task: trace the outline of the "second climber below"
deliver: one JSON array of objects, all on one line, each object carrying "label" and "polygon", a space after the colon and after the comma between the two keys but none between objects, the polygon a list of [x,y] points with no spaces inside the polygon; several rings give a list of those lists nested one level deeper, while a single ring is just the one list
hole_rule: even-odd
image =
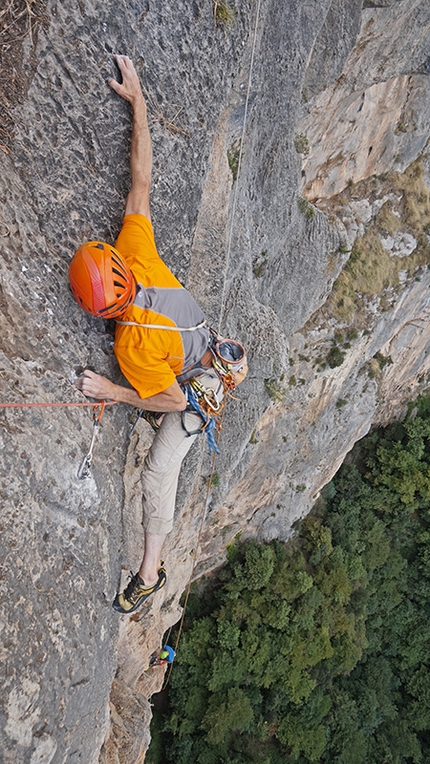
[{"label": "second climber below", "polygon": [[165,585],[166,573],[160,561],[165,538],[172,528],[178,479],[182,461],[203,427],[214,445],[212,429],[226,392],[241,383],[247,372],[246,354],[240,343],[218,337],[206,324],[204,314],[194,299],[175,277],[158,255],[154,241],[149,205],[152,163],[152,144],[148,125],[146,104],[134,65],[127,56],[117,55],[115,59],[122,77],[122,83],[111,77],[107,82],[115,92],[131,104],[133,115],[131,149],[131,189],[127,196],[123,225],[114,247],[104,242],[96,241],[87,242],[78,249],[70,264],[69,276],[72,292],[82,308],[92,315],[117,320],[114,350],[120,368],[131,387],[122,386],[86,369],[75,384],[88,397],[122,402],[144,410],[146,418],[151,418],[156,434],[145,459],[142,475],[142,495],[144,539],[144,553],[140,567],[123,592],[114,597],[113,607],[122,614],[132,613],[150,596]]}]

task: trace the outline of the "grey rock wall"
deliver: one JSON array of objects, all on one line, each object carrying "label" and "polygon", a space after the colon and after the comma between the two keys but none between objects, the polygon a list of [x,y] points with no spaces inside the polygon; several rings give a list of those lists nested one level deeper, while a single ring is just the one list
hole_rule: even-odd
[{"label": "grey rock wall", "polygon": [[[430,81],[428,76],[430,8],[418,0],[410,3],[395,0],[375,10],[371,7],[362,10],[360,31],[355,30],[356,44],[348,52],[341,75],[328,83],[325,76],[324,55],[317,44],[318,61],[322,64],[321,68],[311,62],[308,70],[303,93],[303,115],[298,128],[299,133],[306,136],[309,143],[309,154],[304,158],[302,183],[308,197],[314,200],[332,196],[340,192],[351,180],[355,183],[374,174],[381,174],[392,169],[403,170],[424,152],[428,141],[430,122],[429,95]],[[324,50],[334,50],[328,43]],[[310,94],[316,96],[307,102]],[[327,43],[322,33],[322,42]]]},{"label": "grey rock wall", "polygon": [[[263,538],[288,538],[293,521],[306,512],[354,443],[376,422],[389,421],[426,382],[428,375],[428,273],[425,267],[405,277],[384,311],[376,298],[367,302],[367,318],[340,368],[318,370],[317,358],[329,350],[340,321],[325,308],[335,280],[350,254],[345,250],[373,219],[366,199],[329,209],[324,202],[348,183],[347,161],[357,167],[356,182],[375,170],[358,160],[354,130],[340,128],[361,91],[372,108],[372,120],[360,121],[359,103],[354,123],[366,147],[375,125],[385,120],[378,144],[385,170],[404,167],[424,152],[428,135],[428,4],[423,0],[371,3],[341,0],[314,3],[237,0],[231,26],[216,25],[210,0],[168,3],[157,0],[97,4],[48,1],[47,23],[33,50],[29,36],[23,42],[23,70],[32,69],[27,99],[14,110],[15,138],[9,154],[1,153],[2,173],[0,235],[1,397],[3,401],[83,401],[72,380],[86,366],[121,381],[112,352],[112,327],[82,314],[68,291],[66,272],[72,253],[82,240],[95,237],[114,241],[120,226],[129,180],[130,117],[127,105],[111,92],[104,80],[114,72],[113,51],[132,56],[148,93],[154,149],[153,222],[161,255],[197,298],[214,325],[246,342],[251,370],[237,400],[228,403],[216,471],[221,482],[206,495],[210,461],[203,441],[188,457],[181,479],[175,527],[166,544],[167,586],[145,609],[129,619],[120,619],[109,606],[119,584],[138,563],[142,553],[140,470],[151,433],[142,421],[129,439],[133,413],[124,406],[109,407],[103,415],[90,480],[80,482],[75,475],[92,435],[91,408],[0,409],[2,510],[0,631],[2,658],[0,751],[5,764],[134,763],[143,761],[149,738],[150,695],[162,685],[162,673],[147,672],[148,657],[180,614],[178,600],[189,579],[222,562],[225,546],[239,530]],[[240,175],[234,182],[227,156],[244,138]],[[369,375],[369,365],[378,351],[393,359],[377,376]],[[407,104],[417,128],[394,132]],[[300,156],[294,142],[301,133],[310,143],[309,156]],[[305,194],[319,199],[319,208],[297,202]],[[332,164],[331,149],[343,159]]]}]

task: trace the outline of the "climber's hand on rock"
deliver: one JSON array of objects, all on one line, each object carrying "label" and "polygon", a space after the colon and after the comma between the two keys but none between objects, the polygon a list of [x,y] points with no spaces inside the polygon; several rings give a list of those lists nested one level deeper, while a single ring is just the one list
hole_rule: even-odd
[{"label": "climber's hand on rock", "polygon": [[122,84],[112,77],[108,78],[108,84],[115,92],[135,106],[138,101],[144,100],[138,76],[131,60],[128,56],[120,55],[115,55],[114,57],[122,76]]},{"label": "climber's hand on rock", "polygon": [[116,386],[110,380],[87,369],[75,380],[75,385],[85,396],[97,399],[102,399],[106,400],[111,399],[115,399],[114,392]]}]

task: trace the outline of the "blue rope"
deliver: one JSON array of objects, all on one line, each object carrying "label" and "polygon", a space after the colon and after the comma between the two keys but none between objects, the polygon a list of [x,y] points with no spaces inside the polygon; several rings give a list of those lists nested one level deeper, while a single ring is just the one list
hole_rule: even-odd
[{"label": "blue rope", "polygon": [[207,436],[209,451],[211,454],[215,451],[218,455],[220,451],[216,443],[214,432],[216,424],[214,418],[209,416],[204,413],[199,403],[198,396],[191,386],[192,385],[186,384],[188,401],[195,411],[198,413],[205,423],[205,431]]}]

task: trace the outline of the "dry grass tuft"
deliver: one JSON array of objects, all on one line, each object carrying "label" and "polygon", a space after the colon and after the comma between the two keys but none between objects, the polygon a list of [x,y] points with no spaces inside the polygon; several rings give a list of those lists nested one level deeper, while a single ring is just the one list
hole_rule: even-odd
[{"label": "dry grass tuft", "polygon": [[378,217],[378,225],[382,231],[392,236],[402,229],[402,221],[395,213],[393,210],[393,206],[391,201],[386,201],[383,205],[380,210]]},{"label": "dry grass tuft", "polygon": [[425,183],[424,176],[424,170],[418,159],[407,168],[403,174],[397,173],[392,174],[393,189],[402,193],[403,201],[402,218],[410,230],[413,234],[420,237],[422,243],[424,243],[422,236],[423,232],[430,224],[430,192]]},{"label": "dry grass tuft", "polygon": [[214,21],[215,26],[219,26],[225,30],[232,25],[235,19],[235,10],[233,7],[223,0],[212,0],[213,5],[213,9]]},{"label": "dry grass tuft", "polygon": [[157,122],[167,129],[168,132],[175,136],[189,137],[189,131],[180,124],[179,119],[184,107],[176,104],[165,104],[163,110],[159,101],[156,101],[146,88],[142,86],[143,91],[146,99],[151,118],[155,122]]}]

